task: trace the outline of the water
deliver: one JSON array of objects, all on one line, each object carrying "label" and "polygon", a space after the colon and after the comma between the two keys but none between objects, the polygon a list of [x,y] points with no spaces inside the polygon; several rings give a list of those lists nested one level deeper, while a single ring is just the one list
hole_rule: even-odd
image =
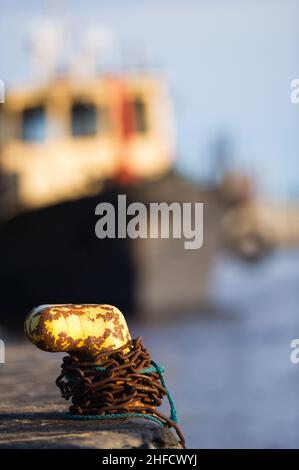
[{"label": "water", "polygon": [[211,288],[217,308],[217,314],[200,316],[177,323],[170,322],[166,327],[157,326],[149,327],[136,326],[134,333],[142,335],[146,344],[154,354],[155,359],[167,367],[167,378],[169,387],[173,393],[189,448],[299,448],[299,366],[290,362],[290,341],[299,337],[299,252],[276,253],[258,264],[247,264],[231,259],[221,259],[216,267]]}]

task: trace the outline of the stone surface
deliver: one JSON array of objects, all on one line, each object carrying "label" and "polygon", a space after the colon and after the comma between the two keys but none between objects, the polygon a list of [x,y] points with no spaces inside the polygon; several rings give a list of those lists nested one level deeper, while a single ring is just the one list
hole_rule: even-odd
[{"label": "stone surface", "polygon": [[64,355],[47,353],[38,350],[25,341],[6,344],[6,364],[0,364],[0,448],[97,448],[102,449],[125,448],[175,448],[179,447],[177,439],[173,432],[152,422],[138,419],[130,420],[118,420],[113,422],[85,421],[65,420],[64,415],[68,408],[68,402],[61,398],[59,390],[55,384],[55,380],[59,373],[61,360]]}]

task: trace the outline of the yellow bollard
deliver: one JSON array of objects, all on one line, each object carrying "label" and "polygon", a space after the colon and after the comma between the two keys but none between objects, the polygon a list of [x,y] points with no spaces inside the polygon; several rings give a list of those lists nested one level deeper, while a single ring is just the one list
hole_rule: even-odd
[{"label": "yellow bollard", "polygon": [[119,309],[111,305],[104,304],[100,305],[92,304],[81,305],[75,304],[60,304],[56,305],[42,305],[33,309],[26,318],[24,327],[26,335],[31,342],[39,348],[45,351],[52,352],[66,352],[71,354],[93,358],[102,353],[115,350],[123,346],[129,342],[131,338],[125,318]]}]

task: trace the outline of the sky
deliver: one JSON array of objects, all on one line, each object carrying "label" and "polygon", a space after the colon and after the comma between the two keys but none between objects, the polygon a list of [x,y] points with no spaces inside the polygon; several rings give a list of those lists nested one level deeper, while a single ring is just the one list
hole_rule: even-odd
[{"label": "sky", "polygon": [[[28,38],[33,27],[46,15],[57,15],[67,26],[67,31],[73,31],[77,39],[90,27],[102,27],[111,32],[118,53],[112,53],[110,59],[111,63],[121,62],[125,51],[132,50],[132,43],[149,56],[148,63],[165,76],[168,81],[175,108],[177,136],[177,168],[191,177],[206,178],[210,175],[213,159],[213,149],[219,137],[223,136],[228,139],[236,165],[249,171],[257,178],[259,192],[274,197],[299,197],[299,176],[298,167],[299,145],[299,105],[292,104],[290,98],[290,82],[299,76],[299,0],[293,0],[113,0],[105,1],[97,0],[49,0],[45,2],[36,0],[1,0],[0,34],[1,53],[0,78],[10,85],[28,80],[30,69]],[[67,44],[72,40],[70,32]]]}]

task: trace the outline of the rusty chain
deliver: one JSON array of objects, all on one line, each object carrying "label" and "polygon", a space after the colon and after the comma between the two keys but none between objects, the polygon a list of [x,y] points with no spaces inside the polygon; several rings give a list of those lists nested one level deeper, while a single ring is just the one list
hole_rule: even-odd
[{"label": "rusty chain", "polygon": [[151,416],[169,428],[173,427],[177,433],[181,443],[185,448],[185,440],[176,422],[157,410],[167,392],[166,388],[162,385],[158,371],[143,374],[143,370],[151,368],[152,364],[150,354],[143,345],[140,337],[131,341],[119,349],[101,353],[94,361],[84,360],[74,355],[63,357],[62,370],[56,381],[57,386],[59,387],[63,398],[72,400],[72,404],[69,409],[71,415],[82,416],[103,416],[107,415],[138,413]]}]

